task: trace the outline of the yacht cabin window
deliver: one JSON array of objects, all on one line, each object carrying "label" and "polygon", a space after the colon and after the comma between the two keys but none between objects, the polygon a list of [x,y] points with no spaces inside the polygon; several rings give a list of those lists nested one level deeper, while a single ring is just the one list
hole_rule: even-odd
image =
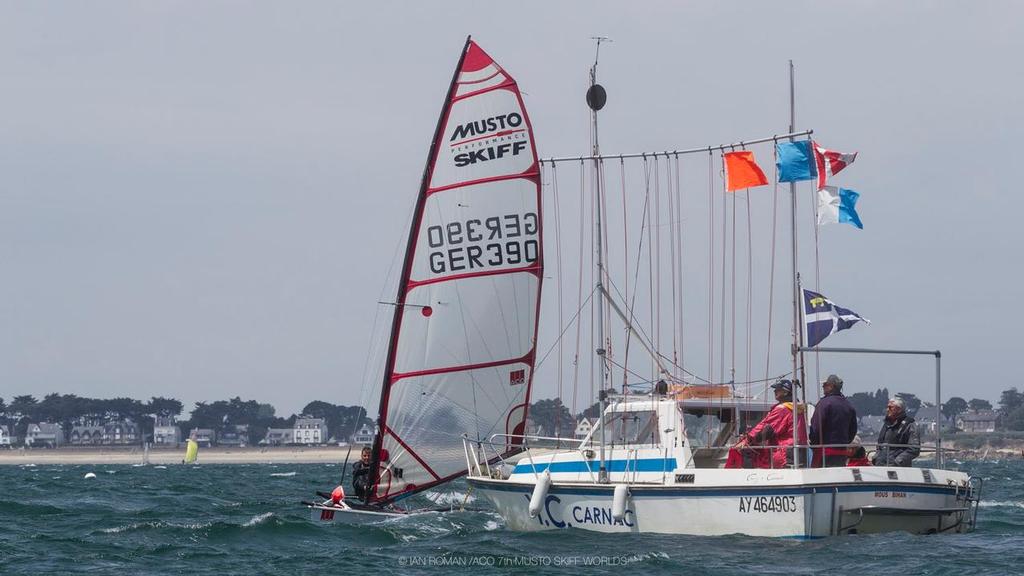
[{"label": "yacht cabin window", "polygon": [[[660,444],[660,438],[658,420],[655,410],[639,411],[621,412],[605,415],[607,429],[605,441],[614,445]],[[591,442],[598,443],[601,437],[600,426],[596,426],[591,437]]]}]

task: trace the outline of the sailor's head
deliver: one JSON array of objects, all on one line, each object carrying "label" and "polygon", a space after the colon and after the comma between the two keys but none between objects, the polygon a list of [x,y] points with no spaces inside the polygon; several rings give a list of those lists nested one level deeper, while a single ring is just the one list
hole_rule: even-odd
[{"label": "sailor's head", "polygon": [[906,405],[903,399],[895,396],[894,398],[890,399],[887,405],[887,416],[894,418],[898,417],[904,413],[906,409]]},{"label": "sailor's head", "polygon": [[793,396],[793,383],[788,379],[781,379],[771,385],[775,395],[776,400],[780,402],[785,401],[791,401]]},{"label": "sailor's head", "polygon": [[822,382],[823,389],[826,394],[832,393],[833,391],[837,392],[841,392],[843,385],[843,380],[838,375],[832,374]]},{"label": "sailor's head", "polygon": [[361,453],[361,460],[365,463],[369,463],[372,452],[371,447],[363,447]]},{"label": "sailor's head", "polygon": [[859,435],[855,435],[851,441],[848,447],[848,457],[854,458],[857,457],[863,457],[865,450],[862,445],[862,441]]}]

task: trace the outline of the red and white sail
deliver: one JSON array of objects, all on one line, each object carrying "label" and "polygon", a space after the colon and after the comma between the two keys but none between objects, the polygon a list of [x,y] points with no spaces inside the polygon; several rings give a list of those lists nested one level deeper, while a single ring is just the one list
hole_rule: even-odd
[{"label": "red and white sail", "polygon": [[374,460],[379,463],[374,501],[388,501],[457,477],[467,471],[462,438],[487,440],[494,434],[523,434],[532,381],[543,265],[539,167],[532,131],[516,81],[473,42],[468,39],[437,127],[414,216],[398,297],[385,375]]}]

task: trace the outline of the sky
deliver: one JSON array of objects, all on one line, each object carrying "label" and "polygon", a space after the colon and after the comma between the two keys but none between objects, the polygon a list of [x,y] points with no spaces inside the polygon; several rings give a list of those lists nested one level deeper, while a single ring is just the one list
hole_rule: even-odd
[{"label": "sky", "polygon": [[[797,128],[812,128],[824,146],[861,155],[835,182],[859,190],[864,231],[836,225],[820,229],[818,266],[822,292],[874,321],[828,340],[830,346],[941,349],[943,394],[997,400],[1001,390],[1024,383],[1012,362],[1024,353],[1019,216],[1024,208],[1014,177],[1024,122],[1021,22],[1024,4],[1016,2],[520,2],[508,4],[451,2],[0,2],[0,397],[55,392],[95,397],[171,396],[191,404],[237,396],[271,403],[286,416],[312,400],[371,405],[379,381],[366,364],[379,348],[388,281],[400,253],[438,111],[467,34],[520,82],[541,157],[586,154],[590,132],[583,98],[597,34],[613,39],[601,49],[599,76],[610,97],[601,117],[602,149],[609,153],[672,150],[782,134],[789,124],[787,61],[796,63]],[[822,357],[818,373],[841,372],[850,393],[884,387],[932,397],[935,365],[929,358]],[[559,332],[549,280],[545,289],[538,348],[548,350]],[[784,323],[752,356],[787,364]],[[707,320],[695,311],[686,347],[704,359]],[[556,394],[554,362],[538,370],[534,398]],[[758,231],[768,230],[770,187],[750,208]],[[684,193],[707,194],[705,167],[684,183]],[[812,275],[811,238],[803,231],[801,270]],[[706,231],[695,225],[689,246],[700,255]],[[763,282],[766,252],[759,249],[754,278]],[[707,296],[693,289],[693,309],[704,310]],[[771,166],[770,148],[757,150],[762,166]],[[697,287],[703,274],[695,257],[691,273]],[[775,312],[786,316],[785,284]],[[695,201],[694,221],[707,217]]]}]

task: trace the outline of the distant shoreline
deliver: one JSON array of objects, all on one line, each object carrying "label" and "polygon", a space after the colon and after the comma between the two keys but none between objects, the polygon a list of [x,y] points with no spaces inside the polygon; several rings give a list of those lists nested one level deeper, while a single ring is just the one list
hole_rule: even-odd
[{"label": "distant shoreline", "polygon": [[[299,446],[283,446],[279,447],[255,447],[237,448],[213,447],[200,449],[197,463],[202,464],[343,464],[350,447],[326,446],[303,447]],[[143,463],[143,450],[137,447],[77,447],[52,449],[39,448],[31,449],[0,449],[0,465],[64,465],[119,464],[126,465]],[[961,449],[954,458],[975,460],[989,457],[1012,458],[1024,458],[1024,443],[1012,446]],[[184,454],[184,447],[150,449],[148,463],[155,465],[181,464]],[[353,445],[349,460],[350,464],[357,460],[360,446]],[[955,443],[949,442],[946,447],[955,448]]]},{"label": "distant shoreline", "polygon": [[[313,463],[343,463],[350,447],[327,446],[305,447],[291,447],[201,448],[196,462],[200,464]],[[98,447],[94,448],[22,449],[0,449],[0,465],[27,465],[141,464],[143,459],[143,450],[137,447],[131,448]],[[182,447],[177,449],[163,448],[149,450],[148,462],[152,465],[181,464],[186,450]],[[358,459],[358,446],[353,446],[350,463]]]}]

